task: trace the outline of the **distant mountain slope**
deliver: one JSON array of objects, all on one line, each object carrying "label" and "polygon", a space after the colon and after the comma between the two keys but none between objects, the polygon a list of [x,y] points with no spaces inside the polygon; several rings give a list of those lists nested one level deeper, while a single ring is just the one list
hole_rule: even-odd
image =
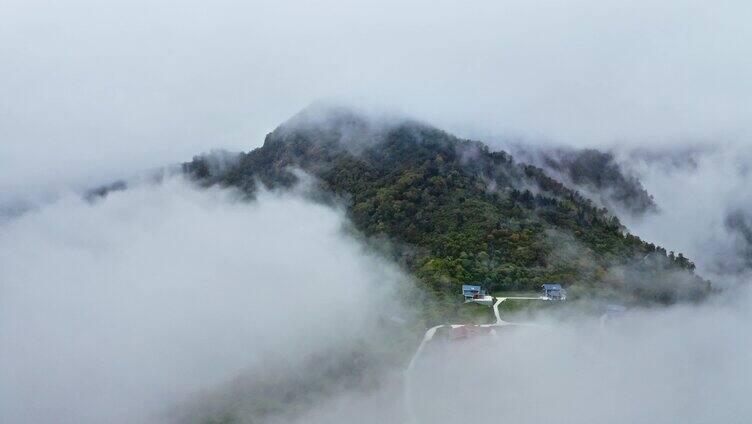
[{"label": "distant mountain slope", "polygon": [[367,237],[386,237],[398,247],[392,254],[428,287],[442,293],[455,293],[463,282],[480,282],[492,290],[509,289],[532,290],[544,282],[559,281],[570,287],[575,295],[595,292],[635,301],[657,300],[663,302],[701,298],[710,285],[694,274],[691,261],[625,232],[618,219],[536,167],[517,162],[505,152],[492,152],[481,142],[463,140],[432,127],[413,121],[371,119],[341,108],[323,111],[307,109],[268,135],[262,147],[241,155],[236,164],[218,172],[207,158],[198,157],[184,165],[184,170],[205,185],[217,184],[236,187],[252,195],[259,182],[270,187],[290,187],[299,179],[293,169],[300,169],[316,177],[322,194],[344,201],[353,224]]},{"label": "distant mountain slope", "polygon": [[584,149],[532,147],[516,144],[509,147],[513,153],[519,160],[542,168],[553,177],[558,179],[571,188],[579,191],[588,198],[623,217],[627,215],[638,217],[657,211],[658,207],[653,198],[643,186],[640,180],[625,169],[616,159],[612,152],[593,149]]}]

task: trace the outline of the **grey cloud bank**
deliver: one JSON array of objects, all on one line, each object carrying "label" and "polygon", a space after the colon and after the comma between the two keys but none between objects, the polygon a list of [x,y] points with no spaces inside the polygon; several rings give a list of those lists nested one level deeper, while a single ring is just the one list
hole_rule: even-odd
[{"label": "grey cloud bank", "polygon": [[213,388],[247,369],[269,366],[266,357],[273,357],[277,366],[293,367],[315,354],[344,349],[372,330],[375,318],[390,305],[391,289],[408,279],[394,267],[367,253],[359,244],[342,235],[343,216],[336,210],[311,204],[293,195],[262,194],[253,205],[238,201],[231,192],[196,190],[177,178],[160,185],[142,185],[91,204],[72,196],[0,226],[0,294],[0,421],[7,423],[114,423],[165,422],[167,410],[192,393]]},{"label": "grey cloud bank", "polygon": [[[199,191],[177,178],[158,185],[143,184],[91,204],[72,196],[0,226],[0,265],[4,271],[0,291],[0,418],[4,423],[172,422],[171,410],[200,391],[213,391],[242,374],[282,364],[284,372],[306,374],[307,361],[315,355],[343,351],[371,332],[379,310],[403,310],[392,299],[394,285],[408,281],[396,268],[367,253],[361,245],[343,236],[341,212],[307,202],[294,194],[262,193],[256,203],[239,202],[233,193],[220,190]],[[604,326],[588,317],[540,314],[530,321],[539,325],[502,331],[499,339],[434,346],[416,369],[411,406],[422,422],[449,423],[468,418],[478,422],[634,422],[745,423],[752,413],[745,399],[752,383],[752,341],[745,327],[750,318],[750,295],[746,287],[703,305],[632,311]],[[332,423],[407,422],[400,368],[395,368],[380,386],[356,390],[334,387],[330,397],[313,405],[289,403],[301,416],[269,417],[268,422]],[[218,395],[235,399],[232,388]]]},{"label": "grey cloud bank", "polygon": [[[451,342],[435,341],[421,358],[412,378],[409,406],[418,422],[447,424],[468,421],[482,423],[510,422],[521,423],[677,423],[746,423],[752,415],[752,407],[744,400],[752,385],[752,370],[747,361],[752,353],[752,340],[748,333],[740,330],[750,318],[751,293],[744,288],[731,296],[700,306],[681,306],[660,310],[632,310],[603,324],[597,319],[568,314],[562,322],[562,315],[541,313],[533,318],[504,317],[513,321],[523,320],[533,325],[507,327],[499,331],[499,338]],[[403,403],[403,387],[397,383],[371,395],[343,394],[323,403],[298,419],[295,423],[410,422]],[[396,409],[402,421],[389,421]]]},{"label": "grey cloud bank", "polygon": [[462,5],[450,1],[384,2],[289,1],[143,2],[73,0],[64,4],[44,0],[3,2],[0,30],[0,186],[4,198],[49,192],[49,186],[78,186],[189,158],[193,154],[216,147],[238,150],[258,145],[267,131],[312,101],[324,97],[384,105],[465,135],[504,135],[588,145],[677,143],[686,140],[748,140],[752,96],[750,55],[748,50],[750,3],[743,1],[598,2],[589,0],[574,2],[481,1]]},{"label": "grey cloud bank", "polygon": [[641,218],[625,217],[626,225],[637,234],[657,243],[677,249],[695,260],[699,271],[721,285],[729,285],[733,283],[748,283],[750,274],[750,239],[745,235],[744,223],[749,219],[752,203],[749,191],[752,175],[748,170],[752,159],[752,146],[738,145],[709,145],[704,149],[682,153],[646,157],[634,152],[620,152],[622,164],[638,175],[649,193],[653,195],[660,210],[654,214],[649,214]]}]

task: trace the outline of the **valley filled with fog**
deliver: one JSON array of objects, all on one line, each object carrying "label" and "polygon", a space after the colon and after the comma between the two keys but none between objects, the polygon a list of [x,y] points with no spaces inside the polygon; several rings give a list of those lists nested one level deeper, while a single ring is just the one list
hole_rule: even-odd
[{"label": "valley filled with fog", "polygon": [[[413,284],[409,277],[347,233],[343,212],[310,201],[299,193],[264,193],[250,204],[230,190],[200,190],[178,177],[156,184],[144,184],[90,203],[72,195],[4,224],[1,235],[3,282],[0,356],[2,360],[2,417],[4,422],[197,422],[202,415],[229,405],[235,413],[255,379],[269,378],[301,383],[311,374],[327,389],[324,396],[282,401],[291,413],[267,417],[270,422],[397,422],[408,419],[402,382],[404,362],[360,364],[344,373],[358,376],[354,383],[334,373],[318,374],[323,359],[346,355],[355,346],[381,350],[401,333],[380,331],[377,324],[386,317],[405,321],[417,306],[397,291],[397,285]],[[595,317],[568,310],[564,316],[541,313],[523,319],[534,327],[510,327],[497,338],[453,345],[437,342],[419,363],[410,388],[414,415],[429,422],[456,422],[467,417],[482,423],[507,419],[519,422],[636,422],[745,422],[751,411],[742,398],[750,389],[752,341],[743,328],[750,318],[750,293],[746,287],[729,289],[702,304],[630,311],[605,326]],[[346,359],[333,367],[353,365]]]},{"label": "valley filled with fog", "polygon": [[[221,1],[157,2],[9,0],[0,9],[0,423],[258,424],[349,423],[749,423],[752,406],[745,398],[752,390],[752,288],[752,101],[749,4],[743,1],[577,2],[480,1],[466,6],[451,2]],[[551,307],[516,303],[501,312],[510,325],[496,329],[494,337],[432,339],[412,368],[408,366],[429,327],[441,324],[489,324],[494,318],[490,308],[462,304],[459,275],[522,276],[528,289],[548,275],[562,275],[573,296]],[[646,288],[694,294],[656,299]],[[337,122],[319,110],[345,110]],[[492,246],[504,236],[518,244]],[[492,220],[493,237],[479,231]],[[483,283],[521,290],[505,281]]]}]

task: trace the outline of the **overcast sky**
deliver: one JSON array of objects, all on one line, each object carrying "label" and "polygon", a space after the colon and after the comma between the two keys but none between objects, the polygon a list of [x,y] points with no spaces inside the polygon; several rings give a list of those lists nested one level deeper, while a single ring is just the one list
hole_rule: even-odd
[{"label": "overcast sky", "polygon": [[53,185],[84,184],[190,158],[193,154],[219,147],[241,150],[259,146],[265,133],[316,99],[344,99],[396,109],[466,135],[519,136],[582,145],[684,143],[688,140],[717,142],[747,140],[752,126],[752,25],[752,3],[745,1],[547,1],[485,1],[466,3],[451,1],[227,1],[71,1],[6,0],[0,4],[0,189],[5,195],[43,191]]}]

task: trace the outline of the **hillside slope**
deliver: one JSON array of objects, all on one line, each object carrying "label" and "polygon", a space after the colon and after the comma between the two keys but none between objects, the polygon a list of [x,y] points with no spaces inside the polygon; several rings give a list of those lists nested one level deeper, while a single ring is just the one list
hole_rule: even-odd
[{"label": "hillside slope", "polygon": [[218,184],[234,187],[252,195],[259,183],[273,188],[293,186],[298,180],[297,168],[315,177],[321,194],[344,203],[355,227],[369,239],[386,237],[396,248],[390,252],[428,288],[441,293],[456,293],[462,283],[478,282],[493,290],[531,290],[548,281],[563,282],[575,296],[596,293],[629,301],[658,301],[664,303],[701,298],[709,289],[709,283],[695,275],[692,261],[627,233],[618,219],[534,166],[516,162],[508,153],[491,151],[481,142],[460,139],[433,127],[409,120],[380,120],[335,108],[324,111],[307,109],[266,136],[263,146],[243,155],[229,167],[213,167],[211,158],[199,157],[184,165],[184,170],[205,185]]},{"label": "hillside slope", "polygon": [[575,149],[560,147],[529,146],[517,143],[508,146],[511,152],[518,160],[541,167],[551,176],[594,201],[598,205],[606,207],[612,212],[618,212],[619,216],[641,217],[658,211],[658,206],[637,177],[616,160],[615,152],[592,149]]}]

